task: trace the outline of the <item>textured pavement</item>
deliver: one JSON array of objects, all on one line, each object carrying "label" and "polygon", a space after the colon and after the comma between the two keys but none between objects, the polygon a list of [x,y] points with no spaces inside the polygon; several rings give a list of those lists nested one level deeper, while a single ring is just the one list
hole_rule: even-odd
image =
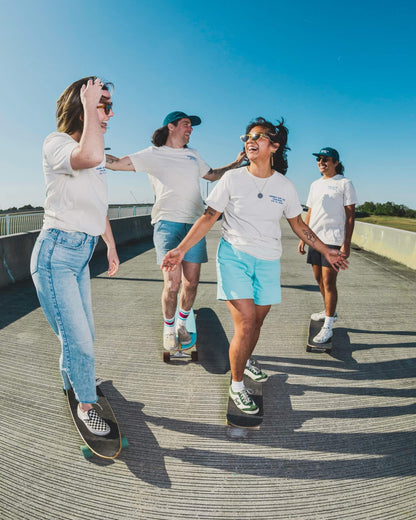
[{"label": "textured pavement", "polygon": [[273,307],[265,322],[255,356],[270,376],[264,388],[265,419],[259,431],[235,430],[225,425],[229,377],[227,349],[233,326],[224,302],[216,301],[215,251],[220,231],[217,224],[208,237],[210,262],[204,265],[195,307],[198,332],[199,362],[162,362],[160,297],[162,274],[156,265],[153,244],[148,241],[123,247],[119,252],[122,263],[117,279],[107,279],[103,255],[94,259],[92,285],[96,333],[96,370],[130,445],[116,461],[84,460],[79,450],[80,440],[69,415],[58,369],[59,345],[44,317],[30,281],[3,290],[0,296],[0,415],[1,419],[0,518],[18,520],[104,519],[109,520],[164,519],[273,519],[320,520],[415,519],[416,463],[416,333],[415,310],[416,272],[366,252],[353,249],[349,270],[339,275],[339,319],[335,326],[332,354],[312,354],[305,351],[309,314],[323,307],[310,267],[297,252],[297,237],[284,225],[282,269],[282,304]]}]

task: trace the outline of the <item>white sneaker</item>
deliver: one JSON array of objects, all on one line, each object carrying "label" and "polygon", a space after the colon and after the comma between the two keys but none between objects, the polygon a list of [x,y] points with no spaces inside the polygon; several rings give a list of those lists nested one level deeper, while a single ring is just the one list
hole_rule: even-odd
[{"label": "white sneaker", "polygon": [[[314,313],[311,315],[311,319],[315,321],[324,321],[326,316],[326,313],[324,309],[323,311],[322,311],[318,313]],[[335,311],[333,323],[337,321],[337,314]]]},{"label": "white sneaker", "polygon": [[332,328],[327,327],[323,326],[318,334],[313,338],[313,342],[316,343],[322,344],[328,342],[331,337],[333,336],[333,332]]},{"label": "white sneaker", "polygon": [[163,348],[167,351],[173,351],[178,349],[178,345],[177,341],[176,332],[174,327],[173,327],[169,330],[164,332],[163,341]]}]

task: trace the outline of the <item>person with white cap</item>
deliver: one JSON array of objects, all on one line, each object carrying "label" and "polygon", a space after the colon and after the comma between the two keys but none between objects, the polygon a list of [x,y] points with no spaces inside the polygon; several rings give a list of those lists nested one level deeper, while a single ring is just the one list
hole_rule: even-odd
[{"label": "person with white cap", "polygon": [[[173,111],[166,116],[161,127],[154,131],[152,138],[153,145],[143,150],[121,158],[107,155],[106,167],[111,170],[144,172],[148,173],[151,184],[155,194],[155,201],[152,211],[153,236],[157,257],[157,263],[160,265],[165,254],[180,243],[194,223],[205,212],[200,190],[200,178],[213,182],[220,179],[225,172],[240,165],[244,158],[244,153],[240,152],[234,162],[221,168],[213,169],[202,159],[196,149],[187,146],[194,126],[201,125],[201,118],[195,115],[188,115],[181,111]],[[164,284],[162,295],[162,308],[164,323],[163,344],[165,350],[174,351],[178,346],[178,341],[184,346],[192,341],[185,324],[195,299],[200,275],[201,263],[208,262],[205,239],[202,239],[189,251],[182,261],[181,268],[173,272],[163,272]],[[175,323],[175,314],[178,301],[178,294],[181,286],[178,311],[178,318]]]},{"label": "person with white cap", "polygon": [[[316,158],[321,177],[312,183],[307,201],[308,211],[304,221],[327,247],[339,250],[339,254],[346,258],[350,256],[351,239],[354,227],[355,204],[357,203],[357,196],[352,182],[344,176],[344,167],[340,160],[338,151],[330,147],[324,147],[317,153],[313,153]],[[336,307],[338,299],[338,295],[336,283],[338,273],[317,250],[309,246],[306,262],[312,265],[314,276],[319,286],[324,302],[325,310],[311,314],[311,319],[324,322],[320,331],[312,340],[317,343],[326,343],[333,335],[332,325],[337,319]],[[300,254],[305,255],[305,241],[300,240],[298,250]]]}]

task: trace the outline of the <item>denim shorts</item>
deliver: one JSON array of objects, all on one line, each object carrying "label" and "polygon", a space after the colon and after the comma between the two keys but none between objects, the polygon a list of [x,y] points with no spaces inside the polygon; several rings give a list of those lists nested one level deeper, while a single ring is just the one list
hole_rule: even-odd
[{"label": "denim shorts", "polygon": [[[186,235],[191,228],[192,224],[179,223],[165,220],[159,220],[154,226],[153,239],[157,256],[157,264],[161,265],[163,259],[166,253],[171,250],[176,248]],[[205,263],[208,261],[205,238],[203,238],[185,254],[184,261],[195,263]]]},{"label": "denim shorts", "polygon": [[260,259],[239,250],[221,238],[218,248],[217,255],[217,299],[222,300],[253,299],[256,305],[267,305],[276,304],[281,302],[280,270],[280,259],[270,261]]},{"label": "denim shorts", "polygon": [[[307,256],[307,263],[313,265],[329,267],[333,268],[332,267],[323,254],[313,248],[313,247],[309,246]],[[328,247],[332,249],[340,250],[342,246],[339,246],[324,244]]]},{"label": "denim shorts", "polygon": [[56,229],[45,229],[40,232],[31,255],[31,274],[43,312],[61,343],[60,367],[64,389],[72,388],[78,401],[86,403],[96,402],[95,369],[93,344],[94,338],[94,327],[91,298],[89,264],[98,238],[81,232],[68,232]]}]

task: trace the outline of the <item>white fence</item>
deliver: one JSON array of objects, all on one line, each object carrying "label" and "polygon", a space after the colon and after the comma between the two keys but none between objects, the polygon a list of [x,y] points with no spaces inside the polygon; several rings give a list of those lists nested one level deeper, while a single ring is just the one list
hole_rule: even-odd
[{"label": "white fence", "polygon": [[[9,235],[42,229],[44,212],[34,212],[32,213],[21,213],[0,215],[0,236]],[[108,216],[110,220],[124,217],[139,216],[147,215],[151,213],[152,205],[115,206],[110,206],[108,210]]]}]

